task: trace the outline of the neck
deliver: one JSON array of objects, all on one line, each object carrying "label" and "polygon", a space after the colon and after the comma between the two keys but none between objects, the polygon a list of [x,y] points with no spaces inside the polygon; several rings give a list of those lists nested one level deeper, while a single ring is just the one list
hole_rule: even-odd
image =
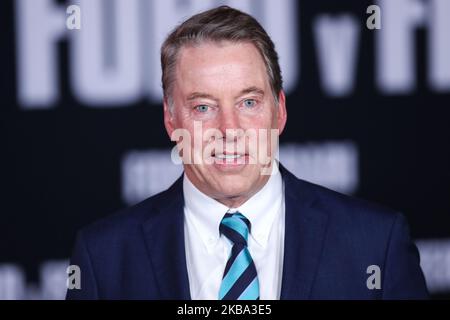
[{"label": "neck", "polygon": [[235,208],[239,207],[252,197],[254,195],[262,189],[267,183],[270,177],[271,176],[267,176],[257,187],[252,190],[250,190],[245,194],[219,197],[215,196],[217,197],[212,196],[215,200],[230,208]]},{"label": "neck", "polygon": [[245,196],[247,197],[239,196],[234,196],[236,197],[219,198],[215,198],[215,200],[230,208],[236,208],[240,206],[246,202],[251,196]]}]

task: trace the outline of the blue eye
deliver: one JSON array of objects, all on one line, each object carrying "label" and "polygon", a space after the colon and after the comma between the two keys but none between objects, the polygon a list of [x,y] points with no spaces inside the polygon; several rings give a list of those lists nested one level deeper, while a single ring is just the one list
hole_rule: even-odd
[{"label": "blue eye", "polygon": [[198,105],[194,107],[196,108],[195,109],[200,112],[203,113],[207,111],[208,111],[209,107],[210,106],[204,105]]},{"label": "blue eye", "polygon": [[255,107],[256,103],[257,102],[253,99],[247,99],[245,100],[244,101],[244,106],[247,108],[251,108]]}]

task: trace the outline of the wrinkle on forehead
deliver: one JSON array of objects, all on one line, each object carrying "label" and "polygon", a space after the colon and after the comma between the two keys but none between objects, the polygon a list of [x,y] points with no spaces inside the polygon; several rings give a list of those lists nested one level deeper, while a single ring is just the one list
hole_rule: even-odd
[{"label": "wrinkle on forehead", "polygon": [[178,89],[182,89],[183,93],[187,94],[192,91],[211,91],[212,94],[215,91],[240,91],[245,87],[255,86],[260,87],[265,87],[269,85],[268,79],[263,60],[255,46],[250,43],[238,43],[228,42],[220,44],[209,42],[198,45],[181,48],[175,72],[175,83]]}]

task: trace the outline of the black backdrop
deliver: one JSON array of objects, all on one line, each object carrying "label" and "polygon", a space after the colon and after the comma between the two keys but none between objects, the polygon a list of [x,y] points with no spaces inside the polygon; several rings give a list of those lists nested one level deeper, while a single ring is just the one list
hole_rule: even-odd
[{"label": "black backdrop", "polygon": [[[382,30],[369,30],[366,26],[366,8],[375,1],[294,1],[295,13],[290,34],[295,40],[294,53],[298,54],[296,78],[287,94],[288,125],[281,139],[281,144],[318,145],[331,141],[346,141],[355,146],[358,154],[357,168],[358,178],[357,187],[349,193],[402,211],[409,218],[413,239],[437,244],[430,247],[436,261],[450,261],[450,250],[442,245],[450,236],[450,124],[450,86],[447,81],[439,90],[429,80],[431,52],[428,48],[430,29],[426,23],[413,30],[414,84],[408,92],[388,92],[377,79],[377,34],[383,30],[386,1],[379,3],[382,11]],[[0,209],[0,266],[14,266],[25,278],[25,290],[20,297],[39,297],[39,289],[44,281],[40,269],[43,262],[64,260],[69,258],[76,230],[89,223],[129,204],[123,197],[123,159],[128,150],[169,150],[171,144],[164,131],[161,103],[144,97],[119,107],[102,104],[95,108],[81,101],[72,88],[70,73],[70,41],[63,39],[57,43],[58,99],[50,108],[29,108],[22,106],[19,94],[17,11],[19,1],[0,1],[1,49],[0,61],[1,83],[0,131],[1,204]],[[321,16],[337,17],[343,14],[350,15],[357,24],[359,35],[354,57],[355,77],[352,89],[343,94],[332,94],[324,88],[320,67],[319,48],[314,27]],[[430,288],[436,298],[450,297],[450,263],[440,269],[428,268],[428,274],[441,281],[441,290]],[[0,273],[0,292],[6,297],[6,276]],[[71,1],[46,1],[65,8]],[[427,7],[439,1],[417,1]],[[450,28],[445,32],[450,38]],[[226,1],[211,1],[215,4]]]}]

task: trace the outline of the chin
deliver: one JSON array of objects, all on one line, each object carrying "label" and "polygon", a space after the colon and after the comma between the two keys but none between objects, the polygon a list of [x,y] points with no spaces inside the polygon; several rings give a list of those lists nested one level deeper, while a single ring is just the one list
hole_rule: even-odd
[{"label": "chin", "polygon": [[248,178],[236,177],[227,177],[222,180],[220,184],[217,188],[218,193],[223,195],[227,197],[237,197],[242,196],[248,194],[250,190],[254,184]]}]

